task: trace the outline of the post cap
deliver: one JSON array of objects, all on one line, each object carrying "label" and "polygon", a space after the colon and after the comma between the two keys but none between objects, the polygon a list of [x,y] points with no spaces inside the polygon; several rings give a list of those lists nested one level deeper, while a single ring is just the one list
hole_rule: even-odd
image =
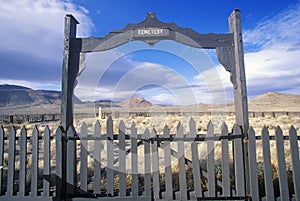
[{"label": "post cap", "polygon": [[68,17],[75,21],[76,24],[80,24],[79,23],[75,17],[71,14],[66,14],[66,17]]}]

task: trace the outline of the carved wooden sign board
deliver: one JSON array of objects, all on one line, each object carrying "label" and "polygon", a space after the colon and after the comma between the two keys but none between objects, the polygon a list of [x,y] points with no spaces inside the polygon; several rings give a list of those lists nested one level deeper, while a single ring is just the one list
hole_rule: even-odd
[{"label": "carved wooden sign board", "polygon": [[198,48],[215,49],[220,62],[231,75],[230,79],[233,85],[235,98],[236,123],[242,127],[245,133],[248,128],[248,114],[247,95],[245,78],[244,59],[242,39],[242,33],[240,16],[240,12],[237,8],[229,17],[229,26],[230,32],[223,34],[201,34],[189,28],[183,28],[178,26],[174,23],[164,23],[157,19],[155,13],[147,13],[146,18],[138,24],[129,24],[120,30],[113,31],[103,37],[76,38],[76,27],[78,23],[76,19],[71,15],[66,15],[65,20],[64,58],[63,61],[62,88],[61,123],[62,127],[66,129],[73,124],[73,99],[74,85],[78,74],[80,62],[80,53],[98,52],[108,50],[119,46],[129,42],[137,40],[145,42],[152,46],[162,40],[172,40],[189,46]]}]

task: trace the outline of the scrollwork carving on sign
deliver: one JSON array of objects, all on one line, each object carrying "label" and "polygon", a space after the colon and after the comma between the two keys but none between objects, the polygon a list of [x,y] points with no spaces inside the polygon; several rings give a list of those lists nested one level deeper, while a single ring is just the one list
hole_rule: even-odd
[{"label": "scrollwork carving on sign", "polygon": [[201,48],[206,48],[213,49],[219,47],[227,47],[231,45],[233,41],[233,36],[231,33],[227,34],[201,34],[197,32],[190,28],[184,28],[180,27],[173,22],[167,23],[162,22],[158,20],[155,13],[147,13],[146,18],[142,21],[136,24],[129,24],[122,29],[113,31],[103,37],[76,38],[71,41],[77,47],[76,51],[83,52],[92,52],[103,51],[114,48],[118,46],[122,45],[130,41],[137,40],[143,41],[149,44],[149,45],[153,45],[158,42],[162,40],[172,40],[192,47]]},{"label": "scrollwork carving on sign", "polygon": [[236,76],[235,65],[234,50],[233,46],[231,47],[220,47],[216,48],[217,57],[220,63],[222,64],[226,71],[230,72],[230,80],[232,84],[236,87]]}]

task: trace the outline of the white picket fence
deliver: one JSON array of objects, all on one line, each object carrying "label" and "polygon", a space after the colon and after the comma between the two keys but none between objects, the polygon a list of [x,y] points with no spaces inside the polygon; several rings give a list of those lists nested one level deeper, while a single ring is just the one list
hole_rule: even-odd
[{"label": "white picket fence", "polygon": [[[113,121],[110,117],[106,123],[106,134],[102,134],[100,122],[96,121],[93,133],[89,133],[87,125],[83,124],[79,132],[75,131],[74,127],[70,127],[65,135],[59,127],[53,134],[47,126],[42,134],[35,126],[32,133],[28,138],[26,130],[23,126],[18,136],[13,126],[8,134],[4,133],[4,128],[0,128],[0,161],[1,165],[0,174],[0,200],[12,200],[37,199],[50,200],[54,197],[61,197],[63,187],[61,182],[64,162],[67,166],[66,179],[67,183],[66,190],[70,198],[74,200],[84,198],[110,199],[114,197],[121,200],[127,199],[132,200],[208,200],[246,200],[251,197],[253,201],[264,200],[274,200],[278,197],[282,200],[300,200],[300,168],[298,139],[296,129],[292,126],[289,131],[289,135],[283,135],[281,127],[276,128],[275,136],[270,136],[267,128],[263,128],[261,135],[256,136],[254,130],[250,128],[248,135],[242,135],[240,128],[236,126],[229,133],[226,123],[221,124],[221,133],[215,133],[213,124],[209,121],[206,134],[196,134],[196,122],[191,118],[189,125],[189,130],[186,135],[183,126],[179,122],[176,134],[170,134],[170,130],[166,125],[162,135],[157,135],[155,129],[146,129],[143,134],[138,134],[135,124],[131,125],[130,129],[126,128],[123,120],[119,123],[117,135],[113,133]],[[279,187],[274,188],[275,180],[273,176],[274,168],[277,170]],[[63,156],[63,143],[66,143],[66,156]],[[276,154],[272,153],[270,144],[276,147]],[[260,163],[263,167],[262,174],[258,175]],[[248,158],[243,157],[248,146]],[[291,163],[291,169],[287,169],[287,163]],[[262,155],[261,160],[256,152]],[[247,195],[247,187],[251,189]],[[274,160],[279,166],[274,166]],[[50,144],[55,143],[55,148]],[[286,157],[288,151],[290,156]]]}]

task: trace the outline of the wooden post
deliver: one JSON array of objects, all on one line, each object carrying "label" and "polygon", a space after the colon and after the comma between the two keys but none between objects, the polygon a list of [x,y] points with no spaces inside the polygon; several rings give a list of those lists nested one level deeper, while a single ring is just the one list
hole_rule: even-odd
[{"label": "wooden post", "polygon": [[75,81],[78,73],[79,67],[79,52],[74,51],[74,48],[71,42],[71,38],[76,38],[76,29],[78,22],[72,15],[66,15],[65,19],[64,38],[64,48],[62,76],[62,90],[61,113],[61,124],[65,133],[69,127],[73,124],[73,94],[75,85]]},{"label": "wooden post", "polygon": [[[73,125],[73,96],[76,78],[78,73],[79,67],[79,52],[76,52],[74,47],[71,42],[72,39],[76,38],[76,30],[78,22],[72,15],[65,15],[64,40],[64,51],[63,56],[62,79],[62,87],[61,110],[61,114],[60,123],[62,130],[62,137],[66,137],[66,134],[69,127]],[[66,187],[66,180],[72,180],[73,178],[70,179],[70,175],[72,170],[72,164],[68,163],[70,170],[67,171],[67,164],[66,160],[74,160],[67,155],[67,151],[72,152],[77,150],[70,149],[66,142],[62,141],[60,145],[61,145],[61,153],[61,161],[57,161],[61,164],[61,171],[59,176],[62,182],[58,182],[62,189],[58,197],[65,199],[66,197],[67,189],[69,192],[73,192],[72,189]],[[70,154],[76,154],[75,152]],[[67,182],[70,183],[70,181]]]},{"label": "wooden post", "polygon": [[230,32],[234,34],[234,51],[235,67],[236,77],[235,79],[236,83],[234,87],[235,110],[236,118],[236,123],[243,128],[243,133],[247,133],[249,128],[248,111],[248,103],[247,96],[246,79],[245,75],[244,56],[242,33],[241,22],[240,11],[239,9],[235,9],[231,15],[229,17],[229,24]]},{"label": "wooden post", "polygon": [[[234,61],[235,59],[234,66],[235,77],[234,84],[234,96],[235,108],[236,124],[242,128],[244,134],[248,133],[249,126],[248,107],[247,93],[246,80],[245,72],[244,57],[243,42],[242,35],[241,18],[239,9],[235,9],[229,17],[228,19],[230,32],[233,33],[234,39],[233,37],[234,45]],[[244,140],[244,157],[245,179],[245,186],[246,194],[250,194],[249,172],[248,155],[248,140]]]}]

